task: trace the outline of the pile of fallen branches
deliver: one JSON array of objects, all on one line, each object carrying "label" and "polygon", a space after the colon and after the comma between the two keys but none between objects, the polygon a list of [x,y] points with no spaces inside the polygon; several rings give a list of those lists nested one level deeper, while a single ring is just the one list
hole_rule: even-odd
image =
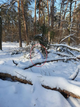
[{"label": "pile of fallen branches", "polygon": [[56,48],[60,47],[72,50],[72,51],[76,51],[80,52],[80,49],[76,48],[63,44],[53,44],[49,45],[52,47],[56,47]]}]

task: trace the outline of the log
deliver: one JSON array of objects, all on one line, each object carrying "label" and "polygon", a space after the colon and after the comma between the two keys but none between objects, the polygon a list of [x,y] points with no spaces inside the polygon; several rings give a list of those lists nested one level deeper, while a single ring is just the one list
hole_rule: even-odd
[{"label": "log", "polygon": [[13,81],[17,81],[22,83],[27,84],[33,85],[31,81],[24,79],[19,78],[16,76],[12,76],[11,74],[5,73],[1,73],[0,71],[0,78],[4,80],[7,78],[9,78]]},{"label": "log", "polygon": [[59,88],[58,90],[55,86],[55,88],[52,88],[48,86],[43,85],[41,86],[47,89],[58,91],[65,97],[68,98],[69,96],[73,96],[72,97],[80,99],[80,96],[76,95],[73,93],[66,90],[63,90]]},{"label": "log", "polygon": [[[61,59],[63,58],[59,59],[57,59],[47,60],[46,63],[56,61],[61,61],[65,62],[69,60],[75,60],[75,61],[79,58],[73,57],[68,58],[64,59],[66,58]],[[29,66],[24,68],[24,70],[28,69],[32,67],[34,67],[34,65],[40,65],[46,62],[44,61],[42,62],[38,62],[33,64]]]},{"label": "log", "polygon": [[[80,96],[77,95],[73,93],[63,89],[62,91],[61,87],[57,88],[57,87],[52,88],[49,86],[47,86],[43,84],[40,85],[43,87],[43,88],[52,90],[59,91],[63,96],[67,98],[67,97],[72,96],[72,97],[80,99]],[[13,81],[17,81],[21,83],[33,85],[32,83],[33,82],[25,79],[18,78],[17,76],[12,76],[11,74],[5,73],[0,73],[0,78],[3,79],[9,78]]]}]

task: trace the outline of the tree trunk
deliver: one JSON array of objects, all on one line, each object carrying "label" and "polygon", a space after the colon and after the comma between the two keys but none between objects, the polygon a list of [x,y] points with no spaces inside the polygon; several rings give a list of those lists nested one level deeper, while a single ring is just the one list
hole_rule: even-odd
[{"label": "tree trunk", "polygon": [[22,43],[21,32],[21,26],[20,13],[20,0],[18,0],[18,14],[19,18],[18,16],[19,28],[19,46],[22,47]]},{"label": "tree trunk", "polygon": [[47,6],[48,18],[48,27],[50,25],[50,21],[49,14],[49,8],[48,1],[50,0],[47,0]]},{"label": "tree trunk", "polygon": [[70,23],[71,21],[71,17],[72,5],[72,0],[71,0],[70,5]]},{"label": "tree trunk", "polygon": [[39,0],[39,25],[40,23],[40,11],[41,5],[40,7],[41,0]]},{"label": "tree trunk", "polygon": [[[72,5],[72,0],[70,2],[70,15],[69,20],[71,25],[71,17]],[[68,41],[68,45],[70,45],[71,39],[69,36]],[[70,32],[71,34],[71,30],[70,28]]]},{"label": "tree trunk", "polygon": [[51,26],[53,30],[54,27],[54,0],[51,0]]},{"label": "tree trunk", "polygon": [[60,42],[62,33],[62,22],[63,24],[62,19],[62,4],[61,2],[60,11],[60,16],[58,28],[60,28],[59,32],[59,36],[58,43]]},{"label": "tree trunk", "polygon": [[77,1],[75,1],[75,4],[73,14],[73,23],[75,20],[76,8]]},{"label": "tree trunk", "polygon": [[36,0],[35,1],[35,11],[34,22],[34,34],[36,34]]},{"label": "tree trunk", "polygon": [[44,17],[44,19],[43,23],[45,26],[45,17],[44,8],[43,3],[42,1],[42,6],[43,10],[42,8],[42,13]]},{"label": "tree trunk", "polygon": [[2,50],[2,22],[1,13],[1,9],[0,11],[0,50]]},{"label": "tree trunk", "polygon": [[27,44],[29,44],[28,33],[28,28],[26,20],[25,15],[24,7],[23,0],[21,0],[21,5],[23,18],[24,24],[25,33],[26,39]]}]

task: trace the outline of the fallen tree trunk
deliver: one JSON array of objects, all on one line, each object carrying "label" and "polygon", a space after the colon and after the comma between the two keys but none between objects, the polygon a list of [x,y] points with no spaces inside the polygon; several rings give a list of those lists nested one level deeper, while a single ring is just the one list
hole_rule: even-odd
[{"label": "fallen tree trunk", "polygon": [[66,90],[63,90],[59,88],[58,90],[55,86],[55,88],[52,88],[48,86],[42,85],[44,88],[52,90],[59,91],[64,97],[68,98],[69,96],[73,96],[72,97],[80,99],[80,96],[76,95],[73,93]]},{"label": "fallen tree trunk", "polygon": [[31,81],[24,79],[18,78],[17,76],[13,76],[7,73],[0,73],[0,78],[4,80],[7,78],[9,78],[13,81],[17,81],[22,83],[27,84],[33,85]]},{"label": "fallen tree trunk", "polygon": [[[75,98],[79,98],[80,100],[80,96],[79,96],[74,93],[64,89],[61,89],[61,87],[56,88],[58,87],[51,88],[50,86],[49,86],[45,84],[41,83],[42,87],[43,87],[47,89],[58,91],[65,97],[67,97],[71,96]],[[8,77],[9,78],[13,81],[17,81],[22,83],[27,84],[33,85],[31,81],[24,79],[19,78],[16,76],[12,76],[11,74],[5,73],[0,73],[0,78],[2,79],[6,79],[6,81]],[[70,84],[70,83],[69,82],[69,84]],[[79,87],[78,86],[78,88],[79,88]],[[75,88],[75,90],[76,90],[76,89]]]}]

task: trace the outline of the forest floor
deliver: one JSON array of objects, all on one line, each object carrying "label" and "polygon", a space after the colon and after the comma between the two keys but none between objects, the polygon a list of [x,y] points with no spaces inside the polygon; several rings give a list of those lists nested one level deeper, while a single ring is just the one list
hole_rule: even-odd
[{"label": "forest floor", "polygon": [[[80,54],[80,48],[70,47],[66,45],[62,45],[62,47],[59,47],[59,44],[56,44],[56,46],[51,45],[50,49],[48,51],[47,59],[44,59],[42,57],[40,53],[35,54],[37,53],[35,52],[32,56],[30,61],[30,54],[31,46],[26,46],[24,42],[23,44],[23,48],[19,48],[19,44],[15,42],[3,42],[2,47],[3,45],[3,50],[1,51],[0,49],[0,73],[11,74],[9,75],[15,76],[22,79],[31,81],[33,85],[27,84],[22,83],[18,81],[14,81],[7,77],[8,78],[2,78],[2,76],[0,76],[0,107],[80,107],[80,99],[70,96],[67,98],[64,97],[59,91],[47,89],[41,86],[41,84],[52,87],[59,87],[62,89],[69,90],[67,91],[72,92],[80,96],[80,73],[78,73],[77,78],[76,76],[75,80],[71,80],[75,75],[77,69],[80,69],[80,58],[79,60]],[[45,62],[45,60],[46,60],[46,63],[45,64],[41,62]],[[35,67],[33,64],[33,63],[36,65]],[[50,60],[54,60],[55,61],[50,61]],[[32,59],[32,63],[31,61]]]}]

